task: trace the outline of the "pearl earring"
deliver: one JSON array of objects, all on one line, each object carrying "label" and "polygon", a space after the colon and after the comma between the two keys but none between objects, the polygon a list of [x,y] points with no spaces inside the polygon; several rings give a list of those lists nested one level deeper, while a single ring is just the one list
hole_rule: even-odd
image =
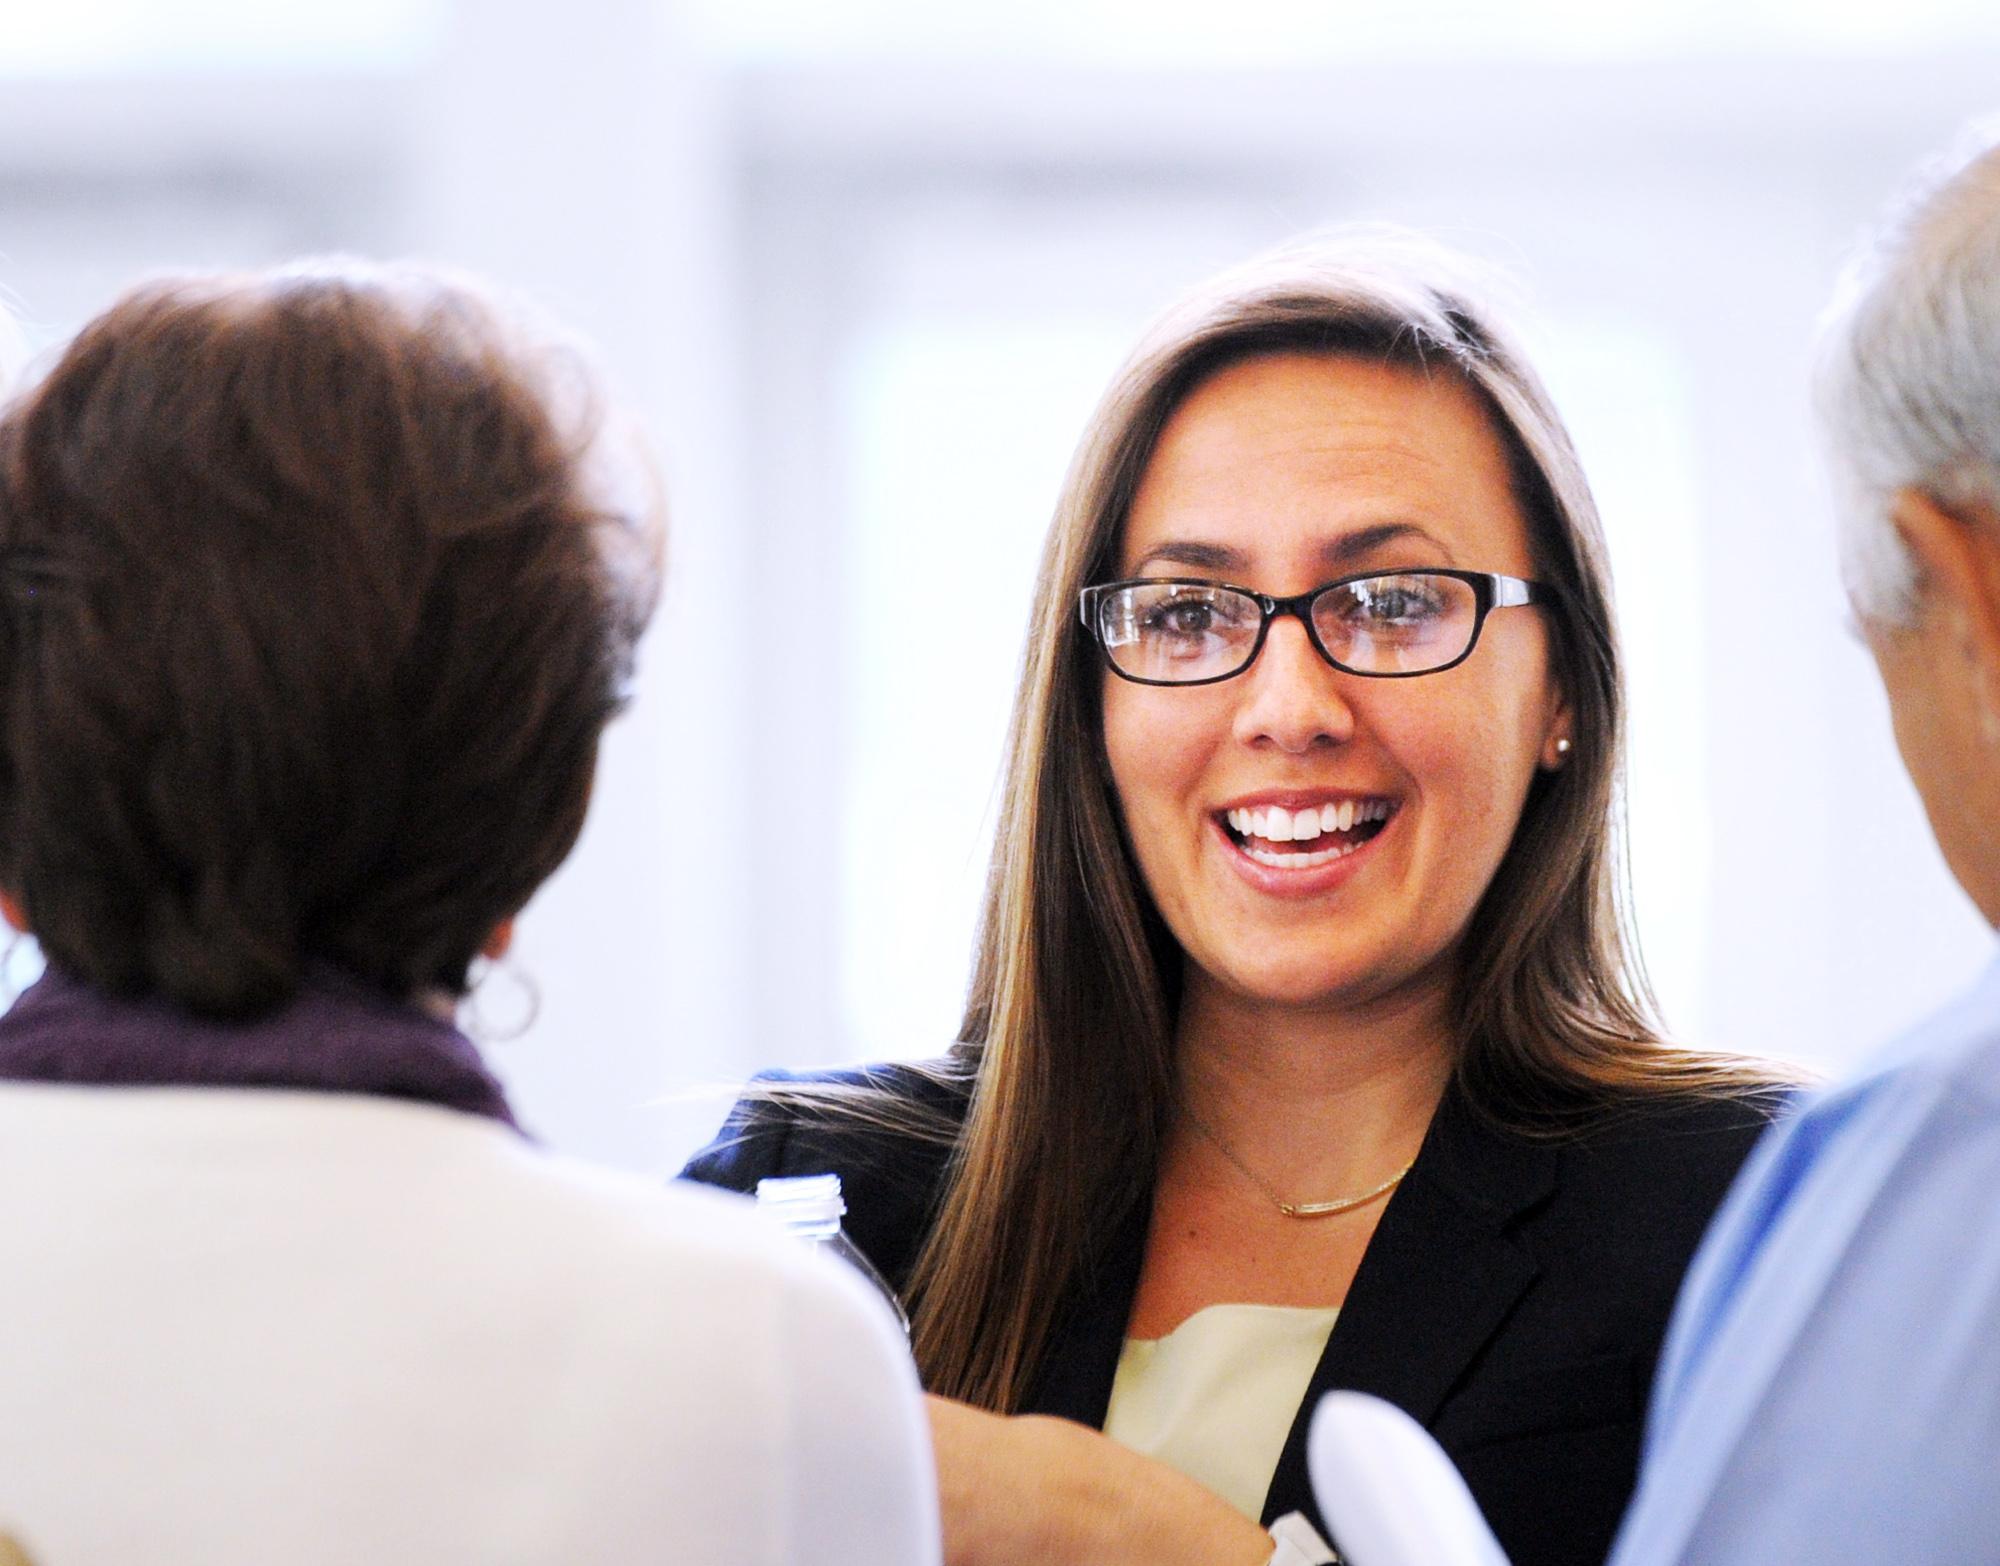
[{"label": "pearl earring", "polygon": [[1567,756],[1573,747],[1570,738],[1562,737],[1555,742],[1556,753],[1560,756]]}]

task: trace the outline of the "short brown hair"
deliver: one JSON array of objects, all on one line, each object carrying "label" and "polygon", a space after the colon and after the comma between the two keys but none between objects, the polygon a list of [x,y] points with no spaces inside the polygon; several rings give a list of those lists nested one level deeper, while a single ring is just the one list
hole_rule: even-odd
[{"label": "short brown hair", "polygon": [[636,641],[657,596],[658,542],[649,508],[621,509],[597,495],[598,412],[576,353],[523,334],[518,318],[469,285],[419,269],[325,261],[264,274],[166,280],[129,294],[80,333],[46,378],[0,414],[0,874],[52,962],[119,994],[159,994],[208,1015],[249,1015],[285,1001],[308,965],[328,963],[400,996],[463,988],[470,959],[570,851],[585,815],[601,728],[623,703]]}]

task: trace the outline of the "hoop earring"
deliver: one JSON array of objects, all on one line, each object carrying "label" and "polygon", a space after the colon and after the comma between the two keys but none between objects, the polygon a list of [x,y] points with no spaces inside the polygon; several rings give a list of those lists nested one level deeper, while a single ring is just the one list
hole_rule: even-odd
[{"label": "hoop earring", "polygon": [[[468,986],[459,1006],[459,1024],[465,1035],[481,1044],[505,1044],[519,1039],[531,1029],[540,1014],[541,999],[540,989],[526,969],[509,955],[494,959],[477,956],[468,969]],[[488,1015],[484,1004],[492,1000],[491,982],[497,974],[504,974],[515,993],[511,1012],[504,1012],[497,1025]]]},{"label": "hoop earring", "polygon": [[[15,976],[15,961],[27,936],[23,931],[10,929],[4,944],[0,949],[0,1012],[10,1008],[18,998],[25,986]],[[0,1558],[0,1566],[4,1566],[4,1558]]]}]

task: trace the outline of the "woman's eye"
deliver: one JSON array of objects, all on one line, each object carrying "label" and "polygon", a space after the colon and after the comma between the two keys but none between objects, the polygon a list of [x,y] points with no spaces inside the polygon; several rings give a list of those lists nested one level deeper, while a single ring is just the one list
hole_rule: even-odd
[{"label": "woman's eye", "polygon": [[1369,604],[1370,611],[1378,618],[1393,620],[1406,620],[1424,612],[1426,607],[1416,595],[1400,590],[1393,590],[1376,596]]},{"label": "woman's eye", "polygon": [[[1142,631],[1148,635],[1172,639],[1186,639],[1235,634],[1246,619],[1245,611],[1234,598],[1202,592],[1187,592],[1161,601],[1147,608],[1141,618]],[[1254,605],[1248,613],[1254,617]]]},{"label": "woman's eye", "polygon": [[1389,586],[1357,593],[1349,613],[1353,617],[1374,625],[1409,625],[1420,624],[1436,618],[1445,607],[1435,593],[1411,586]]},{"label": "woman's eye", "polygon": [[1221,591],[1183,590],[1143,607],[1137,615],[1138,635],[1157,656],[1183,662],[1209,660],[1257,633],[1258,613],[1255,603]]},{"label": "woman's eye", "polygon": [[1183,601],[1162,606],[1148,619],[1147,629],[1155,633],[1176,636],[1194,636],[1206,633],[1212,626],[1214,619],[1213,605],[1199,601]]}]

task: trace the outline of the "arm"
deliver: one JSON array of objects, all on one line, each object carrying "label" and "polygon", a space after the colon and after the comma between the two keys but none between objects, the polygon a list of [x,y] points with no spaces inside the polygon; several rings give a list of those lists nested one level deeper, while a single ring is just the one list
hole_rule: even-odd
[{"label": "arm", "polygon": [[1274,1550],[1272,1535],[1194,1481],[1081,1425],[1045,1416],[1003,1417],[935,1396],[927,1399],[937,1470],[946,1566],[1265,1566]]}]

